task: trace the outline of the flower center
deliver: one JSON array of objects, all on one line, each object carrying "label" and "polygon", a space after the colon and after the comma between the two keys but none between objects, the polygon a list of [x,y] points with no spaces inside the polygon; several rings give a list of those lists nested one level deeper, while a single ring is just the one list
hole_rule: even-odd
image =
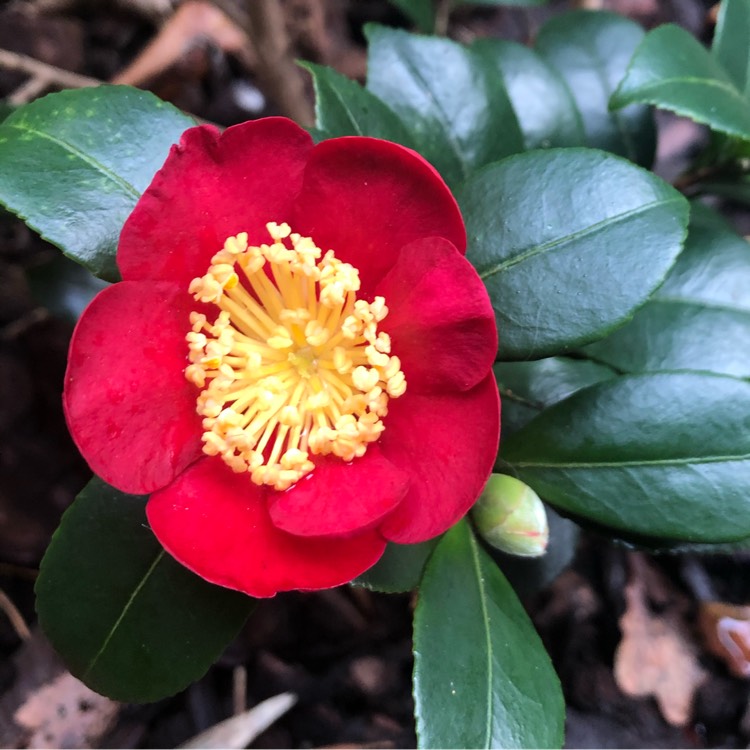
[{"label": "flower center", "polygon": [[292,233],[288,224],[268,223],[271,245],[248,246],[246,232],[227,239],[222,250],[213,257],[206,275],[192,280],[189,289],[197,301],[216,305],[220,310],[212,324],[203,313],[191,312],[192,330],[187,336],[190,363],[184,376],[202,390],[197,399],[197,412],[203,416],[203,451],[208,455],[219,455],[236,472],[249,472],[253,482],[283,491],[314,469],[310,455],[335,455],[348,462],[360,456],[383,434],[389,399],[403,395],[406,385],[399,358],[391,355],[391,338],[377,328],[388,312],[383,296],[370,303],[356,297],[360,284],[358,269],[337,259],[332,251],[323,254],[310,238]]}]

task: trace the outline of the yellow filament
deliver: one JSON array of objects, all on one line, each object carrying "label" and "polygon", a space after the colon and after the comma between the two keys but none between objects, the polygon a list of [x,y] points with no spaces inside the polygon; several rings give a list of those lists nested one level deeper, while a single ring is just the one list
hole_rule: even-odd
[{"label": "yellow filament", "polygon": [[253,482],[284,491],[315,468],[310,455],[334,455],[347,462],[361,456],[383,434],[389,399],[402,396],[407,387],[398,356],[391,355],[391,339],[377,327],[389,313],[382,296],[369,303],[356,297],[360,284],[358,269],[337,259],[332,250],[324,254],[311,239],[293,233],[287,224],[268,223],[267,227],[272,243],[248,247],[246,232],[227,239],[204,275],[191,281],[189,290],[199,302],[215,304],[220,311],[212,324],[203,314],[192,312],[187,337],[190,363],[185,371],[186,378],[202,390],[197,398],[197,411],[203,418],[203,452],[220,457],[236,472],[248,472]]}]

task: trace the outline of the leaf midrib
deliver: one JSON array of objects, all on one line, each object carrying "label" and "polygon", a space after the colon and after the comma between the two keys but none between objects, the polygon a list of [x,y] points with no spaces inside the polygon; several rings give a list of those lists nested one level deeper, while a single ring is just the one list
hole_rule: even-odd
[{"label": "leaf midrib", "polygon": [[476,577],[481,607],[481,614],[486,642],[487,666],[486,702],[487,706],[486,715],[485,738],[482,748],[492,748],[492,715],[493,709],[492,694],[492,674],[493,652],[490,628],[489,614],[486,604],[486,594],[476,542],[470,531],[468,535]]},{"label": "leaf midrib", "polygon": [[535,256],[595,234],[604,229],[622,222],[651,210],[683,201],[680,195],[651,202],[610,217],[577,231],[532,247],[479,272],[480,278],[484,280],[506,270]]},{"label": "leaf midrib", "polygon": [[662,459],[641,459],[629,461],[575,462],[560,462],[556,463],[541,461],[517,461],[507,457],[501,457],[515,468],[579,469],[629,468],[655,466],[674,467],[750,460],[750,454],[693,457]]},{"label": "leaf midrib", "polygon": [[69,142],[60,139],[46,132],[11,122],[5,121],[2,126],[28,133],[51,142],[71,154],[75,156],[111,181],[137,201],[141,196],[141,192],[133,185],[112,171],[103,164],[85,153]]},{"label": "leaf midrib", "polygon": [[138,595],[149,579],[164,556],[165,552],[162,548],[156,556],[153,562],[136,587],[133,591],[114,624],[107,634],[101,647],[91,660],[85,671],[80,679],[85,682],[94,669],[98,661],[104,653],[112,639],[134,603]]},{"label": "leaf midrib", "polygon": [[339,103],[349,120],[353,129],[357,135],[362,136],[364,134],[355,117],[354,113],[350,108],[339,90],[334,87],[329,85],[328,88],[329,92],[333,94],[334,99]]},{"label": "leaf midrib", "polygon": [[[410,57],[404,55],[401,59],[407,69],[422,86],[427,93],[429,99],[433,102],[436,109],[443,119],[450,127],[441,127],[441,131],[445,138],[445,142],[449,145],[461,171],[461,179],[466,179],[468,172],[460,142],[454,135],[453,124],[453,120],[449,117],[442,104],[433,91],[419,69],[414,64]],[[409,113],[413,115],[414,110],[412,108]]]}]

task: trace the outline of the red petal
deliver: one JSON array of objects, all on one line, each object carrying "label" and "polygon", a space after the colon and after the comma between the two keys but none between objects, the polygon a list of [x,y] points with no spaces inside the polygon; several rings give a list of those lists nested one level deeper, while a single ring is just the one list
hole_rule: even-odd
[{"label": "red petal", "polygon": [[186,287],[192,279],[205,273],[211,258],[222,246],[227,237],[245,231],[253,242],[266,242],[269,238],[264,225],[270,221],[283,222],[291,220],[292,202],[300,188],[303,168],[312,145],[309,135],[290,120],[274,117],[245,123],[229,128],[220,135],[214,127],[204,126],[190,129],[184,133],[179,145],[173,147],[167,160],[139,201],[123,229],[118,250],[117,262],[124,279],[168,279]]},{"label": "red petal", "polygon": [[374,564],[382,554],[386,543],[376,531],[368,531],[345,538],[307,538],[294,536],[278,529],[273,525],[266,509],[266,490],[254,485],[247,474],[234,474],[219,458],[207,458],[196,463],[164,489],[152,495],[147,506],[148,519],[154,532],[167,551],[184,565],[208,581],[259,597],[268,597],[285,590],[314,590],[333,587],[348,582]]},{"label": "red petal", "polygon": [[385,297],[389,312],[381,327],[391,335],[393,353],[400,357],[409,390],[420,392],[435,390],[468,390],[485,378],[493,363],[497,350],[497,334],[494,313],[485,287],[474,268],[451,244],[441,238],[430,238],[412,243],[402,250],[394,267],[378,285],[376,293]]},{"label": "red petal", "polygon": [[435,169],[415,152],[390,142],[361,137],[345,137],[322,142],[313,149],[304,177],[302,192],[297,203],[292,226],[298,233],[311,236],[322,250],[333,249],[338,258],[354,265],[361,273],[365,296],[395,262],[400,249],[413,240],[434,236],[445,237],[463,253],[466,245],[465,229],[457,203]]},{"label": "red petal", "polygon": [[410,479],[409,474],[399,469],[383,456],[377,445],[371,445],[364,456],[349,464],[335,458],[316,460],[317,465],[313,473],[284,493],[271,493],[269,510],[272,521],[280,529],[296,535],[309,536],[341,535],[370,528],[397,505],[407,492]]},{"label": "red petal", "polygon": [[436,536],[454,525],[472,506],[486,483],[495,461],[499,440],[499,395],[494,376],[491,372],[480,384],[470,391],[456,394],[416,395],[407,393],[404,397],[390,402],[380,446],[386,456],[395,464],[410,472],[412,479],[409,492],[401,503],[380,526],[380,531],[390,540],[400,543],[417,543]]},{"label": "red petal", "polygon": [[189,312],[194,305],[188,294],[171,284],[154,282],[121,282],[103,290],[86,309],[73,334],[65,383],[64,406],[71,434],[93,471],[109,483],[127,493],[145,494],[166,485],[200,455],[201,420],[195,411],[197,389],[185,379],[183,372],[187,362],[185,336],[190,329]]}]

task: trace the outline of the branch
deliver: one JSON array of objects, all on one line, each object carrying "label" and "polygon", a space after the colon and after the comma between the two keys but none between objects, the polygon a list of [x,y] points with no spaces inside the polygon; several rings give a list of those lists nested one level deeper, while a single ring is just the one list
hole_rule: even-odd
[{"label": "branch", "polygon": [[312,125],[314,121],[312,108],[306,96],[302,71],[295,64],[290,53],[290,44],[282,8],[278,0],[246,0],[246,7],[249,23],[246,29],[258,55],[257,73],[260,82],[267,93],[277,104],[282,112],[304,126]]},{"label": "branch", "polygon": [[97,86],[103,83],[101,80],[73,73],[57,67],[44,63],[29,56],[0,49],[0,66],[8,70],[16,70],[32,76],[31,80],[24,84],[7,99],[9,103],[16,106],[31,100],[47,87],[66,88],[79,88]]}]

